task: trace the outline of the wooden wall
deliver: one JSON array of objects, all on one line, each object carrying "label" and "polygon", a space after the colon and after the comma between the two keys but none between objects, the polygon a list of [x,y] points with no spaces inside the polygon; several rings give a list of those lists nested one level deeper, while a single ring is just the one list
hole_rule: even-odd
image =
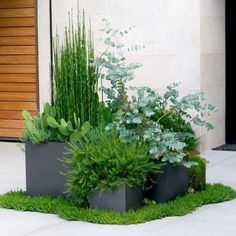
[{"label": "wooden wall", "polygon": [[23,123],[21,119],[21,109],[28,109],[33,114],[37,111],[37,96],[36,73],[36,57],[35,12],[35,4],[34,0],[0,0],[0,138],[17,138],[22,133]]}]

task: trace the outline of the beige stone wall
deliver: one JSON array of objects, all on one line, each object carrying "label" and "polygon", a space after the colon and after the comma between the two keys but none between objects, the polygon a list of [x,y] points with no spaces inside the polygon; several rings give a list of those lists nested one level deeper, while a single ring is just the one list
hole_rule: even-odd
[{"label": "beige stone wall", "polygon": [[[143,67],[137,70],[135,81],[131,84],[138,86],[148,85],[157,90],[163,90],[169,83],[181,81],[181,89],[182,95],[189,92],[204,91],[209,95],[209,100],[217,104],[220,109],[214,120],[216,127],[215,131],[210,134],[206,134],[204,130],[197,131],[202,137],[201,151],[224,142],[224,100],[224,48],[223,9],[222,0],[121,0],[80,0],[80,9],[85,9],[87,17],[90,17],[95,37],[96,49],[97,53],[103,49],[96,39],[100,37],[102,24],[101,18],[107,18],[114,26],[122,29],[132,26],[137,26],[126,38],[126,45],[145,45],[145,49],[126,55],[131,61],[143,63]],[[53,0],[53,23],[54,33],[58,29],[59,34],[62,34],[64,27],[68,21],[68,11],[73,7],[76,14],[77,0]],[[40,89],[41,99],[41,103],[48,100],[49,70],[47,63],[49,63],[47,54],[48,46],[46,42],[42,42],[40,46],[42,52],[40,58],[40,70],[42,70],[40,77],[41,85]],[[40,33],[42,38],[46,41],[48,29],[45,23],[47,19],[44,12],[39,12],[40,26],[39,30],[44,29]],[[40,0],[38,5],[47,5],[48,0]],[[214,93],[221,94],[216,97]]]},{"label": "beige stone wall", "polygon": [[200,21],[199,21],[200,7],[198,0],[148,0],[118,0],[120,1],[112,0],[109,1],[105,0],[80,0],[80,7],[85,9],[86,13],[90,17],[95,35],[100,35],[99,30],[103,25],[100,19],[107,18],[116,27],[124,29],[130,26],[137,26],[129,35],[126,40],[126,45],[131,45],[136,44],[141,45],[145,45],[146,48],[135,53],[127,55],[131,60],[142,63],[143,67],[137,71],[135,82],[138,85],[148,85],[155,89],[162,89],[172,82],[182,81],[182,90],[200,90]]},{"label": "beige stone wall", "polygon": [[50,85],[49,78],[50,72],[49,68],[50,62],[50,37],[49,16],[49,0],[41,0],[37,2],[38,4],[37,8],[38,34],[38,64],[39,82],[38,80],[39,86],[39,100],[40,110],[42,110],[43,106],[43,105],[46,101],[50,101]]},{"label": "beige stone wall", "polygon": [[[51,51],[50,44],[50,26],[49,21],[50,23],[49,10],[49,0],[38,0],[38,10],[37,14],[38,26],[38,54],[39,86],[39,90],[40,108],[41,111],[45,102],[50,101],[50,60],[51,62],[50,55]],[[68,22],[68,12],[70,12],[73,8],[76,16],[77,0],[52,0],[52,20],[53,24],[52,27],[54,37],[58,33],[59,35],[63,35],[64,29]]]},{"label": "beige stone wall", "polygon": [[215,125],[215,129],[211,132],[208,133],[204,130],[202,130],[201,137],[201,149],[206,150],[217,146],[225,143],[225,1],[221,0],[201,0],[201,61],[201,90],[207,94],[210,102],[217,105],[219,110],[214,116],[212,120],[213,124]]}]

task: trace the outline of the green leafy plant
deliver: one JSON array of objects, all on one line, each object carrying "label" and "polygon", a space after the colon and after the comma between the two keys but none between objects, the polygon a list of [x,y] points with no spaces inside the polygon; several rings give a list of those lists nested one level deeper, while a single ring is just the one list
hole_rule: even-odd
[{"label": "green leafy plant", "polygon": [[98,113],[99,101],[97,91],[98,70],[94,60],[94,48],[91,29],[90,26],[87,34],[84,11],[81,18],[79,14],[77,28],[74,27],[72,17],[70,17],[70,24],[65,30],[65,41],[60,44],[59,38],[58,34],[54,41],[54,54],[53,73],[51,77],[51,103],[56,109],[56,120],[58,121],[62,118],[68,121],[71,121],[73,125],[77,125],[74,122],[74,116],[76,116],[76,120],[79,119],[82,124],[87,121],[93,126],[96,126],[98,121]]},{"label": "green leafy plant", "polygon": [[184,151],[188,152],[193,150],[197,146],[198,142],[194,131],[190,123],[185,120],[180,114],[175,111],[173,111],[169,112],[168,110],[160,109],[155,112],[155,113],[152,117],[153,120],[158,121],[159,119],[159,122],[162,126],[165,129],[169,130],[177,134],[179,140],[186,144],[185,148],[184,146]]},{"label": "green leafy plant", "polygon": [[82,125],[80,124],[80,120],[75,118],[73,123],[70,121],[67,122],[63,119],[56,121],[56,109],[47,103],[46,103],[44,107],[44,111],[41,113],[39,113],[33,118],[27,110],[22,111],[22,116],[25,121],[25,132],[22,139],[25,141],[29,141],[35,144],[43,143],[51,141],[66,142],[70,141],[73,142],[77,142],[79,139],[90,131],[90,125],[87,121]]},{"label": "green leafy plant", "polygon": [[[117,114],[113,122],[106,127],[107,130],[115,128],[119,133],[120,137],[124,142],[128,143],[136,140],[149,144],[149,154],[155,159],[160,159],[164,162],[177,163],[181,163],[188,167],[189,167],[194,163],[187,161],[182,160],[186,154],[186,144],[181,136],[187,137],[185,133],[177,132],[174,129],[166,127],[161,123],[163,119],[171,116],[171,114],[178,114],[184,119],[197,125],[204,126],[209,130],[214,127],[205,119],[213,112],[217,109],[212,105],[206,103],[204,95],[202,93],[192,94],[179,98],[179,93],[176,87],[180,84],[175,83],[167,87],[167,91],[162,96],[150,88],[148,87],[136,88],[132,88],[136,93],[128,100],[128,104],[126,108],[116,113]],[[158,112],[164,110],[164,114],[157,119],[154,118]],[[188,137],[192,137],[191,132]]]},{"label": "green leafy plant", "polygon": [[104,127],[113,121],[113,116],[112,112],[109,107],[108,108],[104,102],[99,102],[98,113],[98,122],[99,126],[102,126],[103,124]]},{"label": "green leafy plant", "polygon": [[208,162],[207,160],[200,156],[194,155],[196,156],[189,156],[189,160],[198,164],[193,166],[189,169],[189,190],[192,191],[202,191],[205,189],[206,185],[206,165]]},{"label": "green leafy plant", "polygon": [[[104,38],[101,38],[106,48],[106,50],[102,52],[98,58],[97,57],[96,63],[99,69],[99,75],[101,79],[101,86],[100,88],[107,97],[108,98],[107,102],[108,106],[111,110],[114,113],[126,105],[128,97],[127,94],[127,87],[124,85],[129,81],[134,80],[134,73],[137,68],[141,67],[141,63],[128,63],[125,56],[125,52],[137,50],[143,48],[137,45],[128,48],[124,46],[126,45],[122,42],[127,34],[133,29],[130,27],[125,30],[120,30],[112,27],[110,22],[106,19],[103,19],[104,26],[101,30],[105,34]],[[110,82],[111,86],[107,87],[102,84],[104,79]]]},{"label": "green leafy plant", "polygon": [[137,142],[132,142],[128,144],[123,143],[119,138],[115,131],[104,132],[102,128],[98,128],[93,130],[81,140],[80,145],[72,145],[71,153],[73,157],[65,161],[71,167],[67,174],[67,193],[70,198],[79,205],[86,203],[88,195],[93,191],[97,189],[103,190],[104,189],[111,190],[117,188],[120,184],[124,182],[130,186],[142,186],[148,178],[150,173],[160,170],[160,165],[155,164],[151,159],[147,157],[148,153],[147,147]]},{"label": "green leafy plant", "polygon": [[26,129],[23,140],[28,140],[34,143],[39,143],[53,141],[64,142],[71,141],[76,142],[86,133],[90,130],[90,126],[96,126],[100,122],[108,123],[110,121],[108,112],[103,104],[99,102],[97,91],[98,70],[95,64],[94,49],[91,28],[87,32],[85,20],[85,13],[83,12],[82,17],[79,13],[77,28],[73,24],[73,17],[69,15],[69,26],[65,29],[64,42],[60,43],[58,34],[54,41],[54,58],[51,79],[51,106],[46,104],[43,112],[32,118],[27,111],[23,111],[22,114],[26,124]]},{"label": "green leafy plant", "polygon": [[205,94],[203,92],[199,92],[191,94],[185,96],[181,96],[179,90],[178,92],[178,87],[181,83],[173,83],[168,85],[165,92],[162,97],[157,93],[160,98],[160,104],[159,102],[160,109],[167,111],[163,116],[159,118],[159,120],[173,112],[178,114],[187,121],[195,125],[204,127],[208,130],[212,130],[214,128],[212,124],[206,120],[211,117],[212,113],[218,111],[217,107],[211,104],[207,103]]},{"label": "green leafy plant", "polygon": [[[127,49],[122,41],[124,36],[133,28],[123,31],[115,29],[111,26],[110,22],[104,19],[105,26],[102,30],[106,35],[103,41],[107,49],[95,62],[100,67],[101,89],[107,96],[106,103],[113,113],[114,121],[106,127],[106,130],[115,129],[119,132],[119,136],[123,142],[128,143],[135,141],[146,143],[149,147],[149,153],[153,158],[172,163],[181,163],[188,167],[193,166],[192,162],[183,160],[183,157],[196,146],[197,140],[194,132],[191,126],[193,124],[206,127],[209,131],[214,128],[207,120],[211,113],[216,110],[215,106],[206,103],[204,93],[190,94],[181,98],[177,88],[180,83],[174,83],[168,86],[166,92],[162,95],[147,87],[135,88],[128,87],[127,83],[134,78],[134,71],[142,65],[138,63],[128,63],[125,57],[124,49]],[[133,90],[134,95],[130,97],[128,95],[128,90]],[[142,48],[136,45],[131,49],[136,50]],[[109,81],[108,85],[104,86],[103,80]]]},{"label": "green leafy plant", "polygon": [[0,196],[0,207],[22,211],[29,211],[56,214],[65,220],[74,221],[80,221],[103,224],[113,224],[120,225],[137,224],[172,216],[182,216],[192,212],[201,206],[205,205],[218,203],[235,199],[236,195],[236,191],[229,187],[219,184],[207,184],[206,189],[201,192],[189,193],[182,197],[179,197],[174,200],[164,204],[154,204],[150,202],[146,205],[136,210],[130,210],[126,213],[121,213],[96,209],[92,209],[80,208],[70,201],[60,196],[52,199],[46,196],[32,197],[28,196],[25,192],[20,191],[16,192],[10,192]]}]

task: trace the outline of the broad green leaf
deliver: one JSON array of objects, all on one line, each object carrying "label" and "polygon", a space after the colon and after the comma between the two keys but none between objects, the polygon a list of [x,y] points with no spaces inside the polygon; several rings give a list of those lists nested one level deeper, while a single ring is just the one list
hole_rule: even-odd
[{"label": "broad green leaf", "polygon": [[50,116],[48,117],[47,118],[47,122],[50,127],[54,128],[58,128],[59,126],[58,122],[52,117]]}]

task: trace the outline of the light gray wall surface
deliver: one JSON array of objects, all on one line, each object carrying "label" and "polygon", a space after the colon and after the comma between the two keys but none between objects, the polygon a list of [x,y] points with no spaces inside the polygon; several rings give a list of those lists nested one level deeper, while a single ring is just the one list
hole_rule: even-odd
[{"label": "light gray wall surface", "polygon": [[[37,11],[38,31],[38,54],[39,86],[39,98],[40,110],[42,110],[45,102],[50,101],[50,68],[51,56],[50,33],[50,23],[49,0],[38,0],[37,3]],[[68,14],[73,8],[76,12],[77,6],[77,0],[52,0],[52,24],[53,36],[54,38],[57,32],[59,35],[63,35],[64,29],[67,24],[69,18]]]},{"label": "light gray wall surface", "polygon": [[38,83],[39,91],[39,102],[40,110],[42,110],[43,106],[43,105],[46,101],[50,101],[50,40],[49,7],[49,0],[38,0],[37,3],[37,19],[38,25],[37,30],[38,28],[38,67],[39,79]]},{"label": "light gray wall surface", "polygon": [[[212,120],[216,127],[213,132],[208,133],[203,129],[197,129],[196,132],[201,138],[201,144],[198,148],[202,151],[224,143],[225,121],[224,89],[225,83],[225,70],[224,59],[225,55],[224,42],[224,7],[223,0],[135,0],[80,0],[80,9],[85,9],[86,16],[90,18],[95,37],[96,52],[98,53],[104,49],[102,45],[96,40],[101,36],[100,30],[103,25],[101,19],[106,17],[116,27],[123,29],[132,26],[136,26],[134,30],[128,35],[125,42],[127,46],[135,44],[145,45],[145,49],[140,50],[126,56],[131,61],[143,63],[143,67],[137,70],[135,80],[131,85],[140,86],[148,85],[161,92],[169,83],[181,81],[182,83],[180,87],[182,94],[203,91],[208,95],[209,101],[215,104],[219,107],[219,111]],[[46,11],[49,0],[40,0],[38,9],[39,27],[39,58],[40,84],[40,100],[41,108],[43,103],[49,99],[49,60],[48,56],[50,50],[48,46],[49,39],[48,30],[49,20]],[[55,35],[56,31],[62,36],[64,29],[68,22],[68,13],[73,7],[74,15],[76,15],[77,9],[77,0],[52,0],[53,6],[53,30]]]},{"label": "light gray wall surface", "polygon": [[201,0],[201,13],[200,17],[201,27],[200,35],[201,39],[201,91],[206,93],[211,103],[216,104],[219,110],[214,116],[212,120],[213,124],[215,125],[215,129],[211,132],[206,132],[203,128],[201,134],[201,146],[202,150],[206,150],[210,148],[215,147],[224,143],[225,143],[225,0]]}]

